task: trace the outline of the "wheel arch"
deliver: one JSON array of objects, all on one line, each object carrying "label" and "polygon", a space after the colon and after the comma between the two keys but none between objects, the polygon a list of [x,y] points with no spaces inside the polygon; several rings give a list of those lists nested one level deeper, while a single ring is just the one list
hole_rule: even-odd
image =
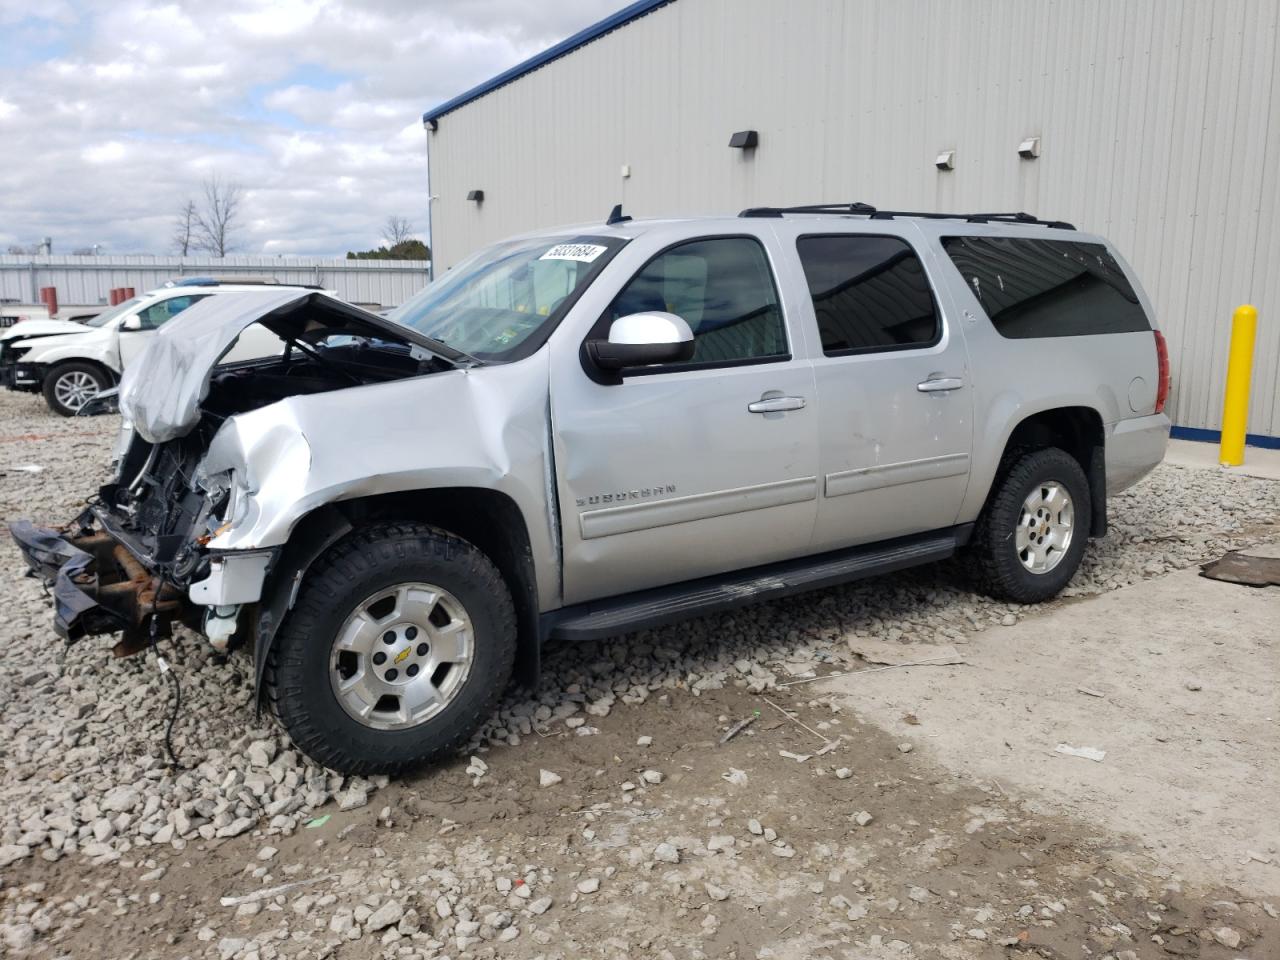
[{"label": "wheel arch", "polygon": [[69,356],[60,359],[45,361],[46,360],[35,361],[43,364],[45,368],[44,374],[46,378],[60,368],[77,364],[92,367],[102,373],[106,379],[108,387],[116,385],[119,381],[119,375],[116,371],[100,360],[91,357],[77,356]]},{"label": "wheel arch", "polygon": [[266,660],[280,626],[296,598],[297,588],[309,568],[325,551],[359,527],[378,521],[420,521],[466,539],[490,558],[507,584],[516,610],[517,636],[516,680],[532,688],[536,683],[540,666],[539,608],[536,571],[527,524],[516,502],[506,494],[486,488],[446,487],[377,494],[326,504],[304,515],[296,524],[266,578],[254,625],[255,693],[260,697]]},{"label": "wheel arch", "polygon": [[1086,405],[1068,405],[1048,408],[1026,414],[1020,419],[1009,423],[999,449],[999,456],[983,487],[981,506],[975,515],[981,515],[1014,456],[1019,450],[1055,447],[1063,449],[1079,463],[1089,483],[1091,507],[1090,537],[1100,537],[1106,534],[1108,523],[1105,466],[1105,428],[1102,416],[1097,409]]}]

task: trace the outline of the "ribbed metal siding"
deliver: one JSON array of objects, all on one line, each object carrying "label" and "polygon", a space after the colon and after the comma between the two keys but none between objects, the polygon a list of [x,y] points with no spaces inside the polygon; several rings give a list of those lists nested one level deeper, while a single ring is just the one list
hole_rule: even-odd
[{"label": "ribbed metal siding", "polygon": [[[1134,266],[1155,303],[1173,353],[1172,416],[1182,426],[1218,427],[1231,309],[1251,301],[1262,311],[1249,430],[1280,436],[1280,120],[1277,21],[1280,0],[964,0],[884,0],[678,0],[440,119],[438,132],[429,135],[434,247],[442,270],[484,243],[518,231],[579,220],[600,220],[620,200],[636,216],[736,211],[742,206],[860,199],[884,207],[939,209],[1022,209],[1067,220],[1111,238]],[[726,147],[732,131],[758,129],[761,142],[753,157]],[[1023,136],[1042,137],[1042,157],[1022,162],[1015,151]],[[942,149],[956,149],[956,170],[939,173],[932,162]],[[482,206],[464,200],[469,189],[485,190]]]},{"label": "ribbed metal siding", "polygon": [[37,302],[39,287],[56,286],[60,305],[105,303],[111,288],[132,287],[139,294],[180,276],[272,277],[282,282],[318,284],[350,302],[398,306],[427,283],[429,265],[424,261],[387,261],[326,258],[281,258],[245,255],[223,257],[131,256],[40,256],[0,255],[0,298],[28,303]]}]

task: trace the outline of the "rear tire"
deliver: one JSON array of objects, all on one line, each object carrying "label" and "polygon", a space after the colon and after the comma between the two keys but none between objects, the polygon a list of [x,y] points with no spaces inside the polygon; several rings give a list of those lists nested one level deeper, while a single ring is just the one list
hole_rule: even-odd
[{"label": "rear tire", "polygon": [[44,378],[42,390],[49,408],[58,415],[65,417],[76,416],[84,404],[110,385],[110,379],[100,368],[91,363],[79,362],[69,362],[55,366]]},{"label": "rear tire", "polygon": [[1053,598],[1065,587],[1079,567],[1090,532],[1091,502],[1088,480],[1078,462],[1063,449],[1051,448],[1015,452],[1008,457],[994,490],[976,526],[969,550],[971,567],[982,590],[997,599],[1021,603],[1037,603]]},{"label": "rear tire", "polygon": [[347,774],[396,774],[454,754],[493,712],[510,678],[516,650],[515,612],[510,593],[495,565],[471,543],[421,523],[385,523],[362,528],[332,546],[311,568],[268,656],[264,677],[265,697],[296,745],[317,763]]}]

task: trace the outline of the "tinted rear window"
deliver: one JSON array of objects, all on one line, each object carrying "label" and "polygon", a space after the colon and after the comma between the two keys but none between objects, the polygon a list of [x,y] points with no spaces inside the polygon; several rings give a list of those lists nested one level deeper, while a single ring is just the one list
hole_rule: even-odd
[{"label": "tinted rear window", "polygon": [[1000,334],[1008,338],[1062,337],[1144,331],[1152,329],[1134,290],[1112,255],[1101,244],[1037,239],[976,237],[947,237],[942,240],[944,248]]},{"label": "tinted rear window", "polygon": [[905,349],[933,345],[939,338],[938,314],[923,266],[911,247],[900,238],[848,234],[799,237],[797,247],[814,307],[825,355]]}]

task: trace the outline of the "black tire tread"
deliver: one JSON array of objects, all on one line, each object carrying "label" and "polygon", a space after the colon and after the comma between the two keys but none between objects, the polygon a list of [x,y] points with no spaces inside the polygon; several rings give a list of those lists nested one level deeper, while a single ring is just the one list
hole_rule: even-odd
[{"label": "black tire tread", "polygon": [[[509,589],[493,562],[469,542],[437,527],[417,522],[387,522],[359,527],[332,547],[309,569],[296,603],[285,620],[266,658],[262,690],[266,702],[298,748],[321,765],[349,774],[396,774],[455,754],[493,712],[512,672],[515,655],[516,616]],[[368,572],[371,555],[384,560],[405,560],[415,548],[441,559],[463,563],[467,573],[494,601],[499,634],[510,641],[502,644],[494,683],[467,710],[432,720],[432,737],[414,754],[379,757],[353,753],[323,734],[306,708],[301,671],[284,660],[292,646],[305,645],[313,623],[333,616],[323,602],[356,577]],[[443,721],[448,730],[433,726]]]},{"label": "black tire tread", "polygon": [[969,546],[970,569],[980,590],[997,599],[1020,603],[1034,603],[1048,599],[1041,591],[1029,589],[1026,580],[1010,560],[1013,554],[1007,550],[1007,541],[1013,534],[1013,525],[1008,518],[1020,511],[1026,488],[1037,474],[1050,467],[1065,480],[1074,480],[1085,495],[1084,502],[1076,497],[1075,512],[1078,526],[1073,549],[1078,551],[1075,561],[1069,568],[1073,576],[1089,532],[1090,505],[1088,480],[1078,462],[1066,451],[1056,447],[1018,447],[1006,452],[998,472],[995,487],[976,525]]}]

